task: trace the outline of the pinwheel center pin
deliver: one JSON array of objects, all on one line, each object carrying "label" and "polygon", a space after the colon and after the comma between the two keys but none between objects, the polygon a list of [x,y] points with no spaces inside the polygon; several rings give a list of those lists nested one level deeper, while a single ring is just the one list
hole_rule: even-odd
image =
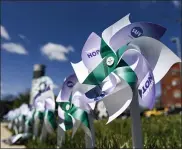
[{"label": "pinwheel center pin", "polygon": [[106,59],[106,63],[108,66],[112,66],[114,63],[114,57],[111,56]]},{"label": "pinwheel center pin", "polygon": [[67,112],[70,108],[70,105],[68,103],[66,106],[66,107]]}]

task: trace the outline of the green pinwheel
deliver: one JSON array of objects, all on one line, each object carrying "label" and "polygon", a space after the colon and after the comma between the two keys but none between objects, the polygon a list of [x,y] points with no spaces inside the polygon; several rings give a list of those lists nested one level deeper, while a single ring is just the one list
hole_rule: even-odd
[{"label": "green pinwheel", "polygon": [[[74,70],[80,83],[86,85],[90,86],[91,85],[99,86],[101,90],[105,83],[110,82],[108,78],[116,78],[117,81],[115,89],[111,92],[107,93],[104,97],[103,101],[110,116],[108,122],[112,121],[114,119],[118,116],[128,107],[131,102],[133,93],[132,94],[132,89],[134,89],[136,85],[137,81],[137,77],[135,73],[121,57],[125,53],[128,48],[128,46],[126,45],[118,49],[117,52],[113,51],[110,47],[110,46],[106,44],[106,43],[103,38],[100,42],[100,46],[94,45],[94,44],[91,46],[96,47],[100,47],[100,55],[101,57],[98,64],[92,69],[87,70],[89,71],[84,71],[84,67],[87,69],[83,64],[85,62],[81,62],[77,64],[72,64]],[[97,35],[93,33],[92,33],[88,39],[85,45],[95,38]],[[93,100],[88,99],[90,98],[89,96],[86,100],[87,104],[94,101],[98,101],[97,100],[96,96]],[[112,104],[110,103],[115,103],[115,108],[111,108]],[[83,47],[82,53],[85,51]],[[84,72],[88,72],[85,76]],[[91,47],[89,47],[89,49],[94,49]],[[82,72],[82,76],[81,77],[80,72]],[[101,93],[103,92],[99,92],[97,93]],[[82,59],[84,58],[83,56]],[[123,98],[122,100],[120,99]]]},{"label": "green pinwheel", "polygon": [[72,138],[79,126],[81,126],[84,130],[86,134],[90,137],[91,137],[89,120],[88,118],[88,114],[91,109],[88,105],[89,104],[85,105],[86,103],[81,99],[86,98],[79,90],[80,89],[75,88],[79,83],[75,75],[74,74],[70,76],[64,81],[64,82],[61,90],[58,96],[56,101],[58,106],[58,115],[61,120],[63,120],[63,122],[59,124],[59,128],[60,127],[65,131],[72,129],[73,129],[73,131]]},{"label": "green pinwheel", "polygon": [[34,91],[33,89],[34,95],[34,106],[36,111],[34,117],[34,135],[37,137],[39,133],[39,127],[41,122],[43,122],[43,125],[40,138],[41,140],[45,140],[46,136],[47,136],[47,132],[50,134],[52,134],[56,128],[55,115],[55,103],[53,89],[53,82],[50,77],[44,76],[40,78],[39,78],[34,86]]},{"label": "green pinwheel", "polygon": [[[60,118],[64,119],[63,123],[60,124],[60,127],[65,131],[72,129],[75,126],[77,128],[75,125],[77,121],[78,122],[80,123],[77,123],[81,125],[82,122],[83,127],[87,128],[89,131],[90,127],[88,117],[88,116],[87,112],[77,107],[73,104],[70,102],[60,102],[58,103],[59,109],[58,107],[59,116],[63,116]],[[87,133],[89,133],[88,130]],[[74,135],[73,133],[72,137]],[[60,109],[61,107],[61,111]]]},{"label": "green pinwheel", "polygon": [[[110,116],[114,115],[114,111],[117,111],[115,116],[110,121],[120,115],[129,105],[132,99],[134,91],[138,89],[138,85],[142,82],[141,87],[147,82],[147,87],[149,82],[145,81],[150,78],[150,83],[154,83],[154,78],[150,66],[143,56],[144,54],[134,48],[129,44],[133,41],[140,36],[147,36],[152,37],[158,39],[163,35],[166,29],[156,24],[145,22],[130,23],[129,18],[129,14],[103,31],[102,35],[102,39],[100,39],[93,33],[91,34],[86,42],[82,51],[82,61],[76,64],[72,63],[72,66],[78,79],[81,84],[100,86],[102,91],[103,84],[107,82],[108,78],[113,74],[120,79],[120,87],[116,86],[115,90],[106,94],[102,99],[105,105]],[[141,98],[142,99],[140,104],[144,106],[149,108],[153,107],[154,101],[152,96],[149,97],[148,95],[155,95],[155,89],[153,84],[150,85],[151,90],[150,94],[144,94],[145,100]],[[127,61],[122,57],[129,55],[132,51],[133,53],[130,57],[139,58],[133,65],[131,60]],[[144,68],[143,73],[138,73],[139,68]],[[128,87],[127,90],[123,87]],[[146,80],[141,82],[144,78]],[[116,34],[120,32],[122,34]],[[140,95],[142,95],[140,90]],[[137,71],[135,70],[137,67]],[[119,84],[117,81],[117,85]],[[108,99],[112,99],[112,101]],[[127,106],[125,105],[127,102]],[[142,72],[142,70],[139,71]],[[146,76],[146,78],[143,77]]]}]

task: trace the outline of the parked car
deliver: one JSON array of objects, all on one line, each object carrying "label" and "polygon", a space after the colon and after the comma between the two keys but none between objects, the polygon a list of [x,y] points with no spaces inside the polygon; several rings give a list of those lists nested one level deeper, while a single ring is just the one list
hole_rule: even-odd
[{"label": "parked car", "polygon": [[157,108],[159,109],[153,108],[155,109],[149,110],[144,112],[144,116],[148,117],[155,116],[164,115],[168,115],[168,112],[169,108]]}]

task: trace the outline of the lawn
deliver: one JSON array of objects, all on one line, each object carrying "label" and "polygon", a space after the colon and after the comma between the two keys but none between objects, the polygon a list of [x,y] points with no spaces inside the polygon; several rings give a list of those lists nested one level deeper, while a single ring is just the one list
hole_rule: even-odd
[{"label": "lawn", "polygon": [[[172,149],[174,148],[181,149],[182,147],[182,128],[181,115],[172,115],[168,116],[161,116],[146,118],[142,118],[143,141],[144,147],[145,148],[153,149],[164,148],[168,148]],[[107,120],[105,120],[95,121],[94,125],[95,127],[96,133],[96,148],[132,148],[131,124],[131,119],[129,118],[124,120],[120,119],[115,120],[109,124],[105,125]],[[73,139],[71,139],[71,131],[66,132],[66,139],[64,144],[62,148],[85,148],[84,135],[83,131],[82,130],[78,130]],[[57,139],[56,136],[56,132],[53,136],[49,136],[47,142],[42,143],[38,140],[32,141],[34,140],[29,140],[26,144],[27,148],[56,148]]]}]

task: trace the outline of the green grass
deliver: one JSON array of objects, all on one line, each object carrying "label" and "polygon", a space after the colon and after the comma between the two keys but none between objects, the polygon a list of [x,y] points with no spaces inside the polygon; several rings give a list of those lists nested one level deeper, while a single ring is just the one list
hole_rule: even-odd
[{"label": "green grass", "polygon": [[[181,116],[179,115],[172,115],[170,116],[162,116],[147,118],[142,118],[143,141],[144,147],[145,148],[153,149],[162,148],[169,148],[171,149],[176,148],[181,149],[182,147],[182,133],[181,135],[182,129]],[[94,125],[95,127],[96,133],[96,148],[132,148],[131,124],[131,118],[123,120],[119,119],[115,120],[109,124],[105,125],[107,120],[95,121]],[[85,148],[84,135],[84,134],[82,130],[78,130],[73,139],[71,139],[71,131],[66,132],[66,138],[65,143],[64,143],[62,148]],[[49,136],[47,142],[41,143],[37,140],[33,141],[34,140],[30,140],[28,141],[30,142],[26,143],[27,148],[56,148],[57,139],[56,136],[56,132],[53,136]]]}]

